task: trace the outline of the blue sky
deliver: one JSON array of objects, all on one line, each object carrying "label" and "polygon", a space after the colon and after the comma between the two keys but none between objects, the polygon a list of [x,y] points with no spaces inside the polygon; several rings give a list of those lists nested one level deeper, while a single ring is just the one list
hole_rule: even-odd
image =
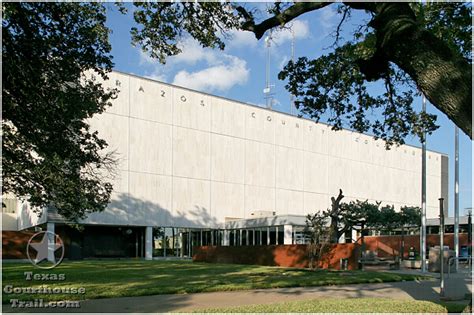
[{"label": "blue sky", "polygon": [[[112,31],[110,37],[116,70],[143,76],[244,102],[260,105],[264,105],[266,50],[264,40],[257,41],[251,33],[245,32],[232,33],[224,51],[205,49],[191,39],[185,39],[182,44],[183,51],[180,55],[169,58],[165,66],[150,58],[137,47],[131,46],[130,29],[134,24],[132,13],[122,16],[112,4],[108,4],[109,10],[107,24]],[[339,21],[339,17],[335,11],[336,7],[332,5],[320,10],[300,16],[293,24],[295,39],[295,57],[304,56],[315,58],[329,52],[327,48],[334,42],[330,35]],[[274,101],[273,108],[279,111],[290,112],[290,95],[284,88],[285,83],[277,79],[277,74],[291,57],[291,30],[274,31],[271,47],[271,84],[273,84]],[[450,163],[449,174],[449,215],[454,213],[454,124],[432,105],[428,103],[426,111],[438,115],[437,124],[441,126],[427,140],[427,149],[448,154]],[[464,214],[464,209],[472,206],[472,141],[460,131],[460,214]],[[347,31],[368,17],[358,11],[352,17],[346,24]],[[412,145],[420,146],[420,142],[414,138],[410,138],[405,141]],[[421,98],[415,98],[414,107],[421,110]],[[258,6],[265,7],[266,3],[259,3]],[[345,38],[349,38],[346,31]]]}]

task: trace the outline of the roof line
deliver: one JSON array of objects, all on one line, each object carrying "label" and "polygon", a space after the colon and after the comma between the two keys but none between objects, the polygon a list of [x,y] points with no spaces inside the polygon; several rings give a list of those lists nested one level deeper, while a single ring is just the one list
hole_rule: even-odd
[{"label": "roof line", "polygon": [[[316,124],[320,124],[324,125],[328,127],[332,127],[332,125],[322,122],[317,122],[309,118],[296,116],[289,113],[263,107],[258,106],[258,105],[233,99],[228,98],[196,90],[189,88],[176,85],[150,78],[141,76],[134,74],[114,69],[112,72],[115,72],[133,77],[150,81],[159,83],[170,87],[174,87],[183,89],[187,91],[198,93],[209,96],[215,97],[221,99],[238,103],[248,106],[253,107],[271,112],[276,113],[282,114],[290,117],[310,121]],[[368,136],[374,138],[374,135],[359,132],[342,127],[341,130],[345,130],[350,132]],[[427,149],[428,152],[437,153],[444,156],[449,157],[447,153]],[[404,143],[403,145],[422,150],[421,146],[418,146]]]}]

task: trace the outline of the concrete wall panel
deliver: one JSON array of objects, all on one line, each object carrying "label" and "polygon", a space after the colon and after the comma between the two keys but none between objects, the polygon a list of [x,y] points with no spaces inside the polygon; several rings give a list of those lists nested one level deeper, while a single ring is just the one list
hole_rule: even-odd
[{"label": "concrete wall panel", "polygon": [[329,195],[324,194],[306,193],[305,191],[304,196],[304,210],[305,214],[315,214],[313,213],[321,212],[327,210],[330,206],[330,200],[331,196]]},{"label": "concrete wall panel", "polygon": [[171,177],[158,175],[137,173],[131,172],[130,175],[130,186],[129,213],[128,219],[131,224],[139,224],[143,222],[147,222],[148,226],[165,226],[170,224],[172,220],[171,201]]},{"label": "concrete wall panel", "polygon": [[300,150],[284,147],[276,146],[276,187],[286,189],[296,190],[303,191],[304,167],[304,152]]},{"label": "concrete wall panel", "polygon": [[312,121],[308,121],[304,120],[303,125],[305,126],[303,131],[304,143],[304,150],[322,154],[328,154],[328,136],[330,128],[323,124],[317,124]]},{"label": "concrete wall panel", "polygon": [[238,184],[233,184],[217,182],[211,182],[211,212],[213,217],[220,218],[221,220],[227,218],[244,218],[244,185]]},{"label": "concrete wall panel", "polygon": [[351,169],[351,175],[349,179],[350,183],[351,190],[353,195],[361,198],[361,199],[369,197],[366,192],[370,191],[370,182],[375,180],[374,176],[370,176],[371,172],[371,164],[355,161],[349,161],[349,166]]},{"label": "concrete wall panel", "polygon": [[[438,207],[439,203],[439,198],[443,197],[441,193],[441,187],[440,178],[436,176],[432,176],[428,175],[426,181],[427,179],[427,206],[430,207]],[[449,204],[445,203],[445,207],[449,206],[447,205]]]},{"label": "concrete wall panel", "polygon": [[[394,147],[387,151],[383,141],[345,130],[334,132],[328,126],[228,100],[121,74],[113,74],[108,85],[114,88],[118,77],[123,91],[108,113],[90,119],[91,123],[110,144],[109,150],[117,150],[120,157],[119,170],[123,170],[130,182],[125,181],[115,186],[112,203],[104,213],[91,215],[95,223],[104,222],[144,225],[150,224],[184,226],[213,226],[224,222],[226,217],[249,217],[253,211],[275,211],[279,214],[305,214],[330,207],[330,197],[337,195],[340,188],[346,196],[344,201],[368,199],[394,205],[398,208],[403,205],[419,205],[421,197],[421,149],[408,146]],[[437,217],[438,198],[447,194],[447,168],[442,169],[440,153],[428,152],[428,217]],[[159,205],[150,208],[148,203]],[[130,199],[127,189],[130,184]]]},{"label": "concrete wall panel", "polygon": [[216,98],[212,98],[211,121],[211,132],[242,138],[246,137],[245,136],[245,130],[246,108],[242,105],[233,103],[229,101]]},{"label": "concrete wall panel", "polygon": [[125,116],[129,116],[130,92],[130,81],[132,81],[129,76],[117,72],[113,72],[108,74],[109,79],[105,81],[102,81],[99,76],[96,76],[98,81],[103,82],[103,86],[106,90],[109,89],[116,89],[119,91],[116,99],[112,101],[113,105],[106,108],[106,113],[111,113]]},{"label": "concrete wall panel", "polygon": [[247,107],[245,110],[245,136],[247,139],[254,140],[271,144],[275,144],[275,118],[277,117],[276,113],[267,110],[261,109],[254,107]]},{"label": "concrete wall panel", "polygon": [[244,180],[245,144],[245,140],[237,138],[213,134],[211,134],[211,178],[212,180],[230,183],[236,183],[243,184]]},{"label": "concrete wall panel", "polygon": [[369,136],[357,133],[352,133],[350,136],[351,146],[350,144],[351,153],[349,153],[350,159],[354,160],[361,161],[368,163],[372,163],[372,158],[374,154],[373,152],[376,147],[373,138]]},{"label": "concrete wall panel", "polygon": [[175,87],[173,90],[173,123],[177,126],[184,127],[206,131],[210,131],[211,104],[210,97],[204,94],[193,92]]},{"label": "concrete wall panel", "polygon": [[112,180],[108,180],[113,184],[113,191],[111,195],[111,201],[104,211],[100,212],[91,213],[84,222],[92,224],[96,223],[111,224],[119,224],[128,225],[129,215],[130,215],[129,200],[128,190],[129,190],[129,171],[119,171]]},{"label": "concrete wall panel", "polygon": [[195,130],[177,127],[174,127],[173,132],[173,175],[178,176],[210,180],[210,137],[209,133]]},{"label": "concrete wall panel", "polygon": [[348,195],[353,195],[352,187],[350,185],[350,180],[352,172],[348,160],[339,158],[330,158],[328,162],[328,195],[335,195],[339,192],[339,188],[343,190],[344,194]]},{"label": "concrete wall panel", "polygon": [[172,106],[173,96],[171,87],[163,84],[159,84],[146,79],[133,79],[130,83],[130,116],[138,118],[169,124],[172,124]]},{"label": "concrete wall panel", "polygon": [[275,183],[275,146],[268,144],[261,143],[253,141],[247,141],[245,145],[245,184],[250,185],[254,185],[270,187],[274,187]]},{"label": "concrete wall panel", "polygon": [[341,132],[334,131],[329,129],[327,139],[328,137],[328,154],[333,157],[341,157],[342,155],[342,148],[345,144],[344,138],[344,134]]},{"label": "concrete wall panel", "polygon": [[304,149],[304,130],[305,126],[300,119],[286,115],[280,114],[275,114],[273,120],[275,127],[275,142],[277,145],[289,147],[299,149]]},{"label": "concrete wall panel", "polygon": [[117,168],[120,170],[128,170],[129,164],[129,158],[128,151],[129,140],[128,136],[129,132],[129,121],[127,117],[106,113],[100,115],[96,115],[89,120],[91,126],[91,130],[95,130],[99,132],[99,137],[107,141],[108,147],[104,150],[104,154],[114,152],[114,155],[118,162]]},{"label": "concrete wall panel", "polygon": [[245,185],[245,210],[244,214],[245,218],[250,218],[252,212],[257,211],[275,211],[275,188],[268,188],[262,187]]},{"label": "concrete wall panel", "polygon": [[304,152],[304,191],[318,193],[328,193],[328,156],[326,155],[308,152]]},{"label": "concrete wall panel", "polygon": [[440,155],[435,153],[429,152],[427,152],[427,174],[433,176],[440,176],[441,174],[441,159]]},{"label": "concrete wall panel", "polygon": [[218,222],[215,217],[211,216],[210,205],[210,181],[197,180],[193,179],[175,177],[173,180],[173,190],[172,205],[173,225],[185,227],[199,227],[216,226]]},{"label": "concrete wall panel", "polygon": [[305,215],[304,206],[304,192],[300,191],[287,190],[283,189],[276,189],[276,209],[277,215]]},{"label": "concrete wall panel", "polygon": [[166,175],[171,175],[172,135],[172,126],[164,124],[136,119],[130,119],[130,170],[135,171]]},{"label": "concrete wall panel", "polygon": [[388,152],[391,152],[386,150],[385,149],[385,145],[383,141],[381,140],[374,140],[374,145],[372,148],[372,163],[376,165],[384,165],[385,161],[386,161]]}]

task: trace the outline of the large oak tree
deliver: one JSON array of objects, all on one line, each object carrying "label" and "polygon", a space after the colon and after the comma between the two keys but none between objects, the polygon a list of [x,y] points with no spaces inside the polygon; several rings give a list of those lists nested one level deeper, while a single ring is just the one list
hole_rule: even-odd
[{"label": "large oak tree", "polygon": [[113,174],[114,156],[101,154],[107,143],[89,128],[86,120],[96,114],[103,112],[116,91],[105,91],[100,84],[84,76],[84,71],[93,70],[104,79],[112,67],[106,22],[105,7],[95,3],[3,3],[2,5],[2,61],[3,65],[2,108],[2,167],[3,193],[12,193],[21,198],[27,199],[39,214],[45,206],[54,209],[65,218],[73,222],[85,217],[88,213],[103,210],[108,204],[112,187],[106,174]]},{"label": "large oak tree", "polygon": [[[430,133],[436,129],[435,116],[414,111],[412,104],[414,95],[421,91],[433,105],[446,115],[472,139],[471,70],[471,3],[419,3],[349,2],[345,3],[317,2],[273,3],[268,8],[269,18],[256,19],[262,15],[254,5],[246,4],[209,2],[205,3],[135,3],[134,17],[139,26],[132,28],[133,41],[163,63],[168,56],[180,53],[179,41],[189,35],[199,41],[203,46],[224,49],[226,33],[235,29],[253,32],[258,40],[270,29],[286,26],[298,17],[331,5],[336,6],[341,20],[334,30],[334,48],[329,53],[313,60],[304,57],[289,63],[279,75],[280,79],[287,79],[287,88],[296,98],[296,104],[301,113],[317,120],[324,114],[336,130],[345,126],[361,132],[370,132],[388,143],[403,143],[407,135],[418,135],[423,141],[423,131]],[[352,29],[352,37],[344,42],[340,35],[345,23],[354,11],[364,11],[369,17],[368,21]],[[386,92],[374,96],[367,87],[374,81],[382,82]],[[371,117],[373,112],[378,113],[375,118]]]}]

